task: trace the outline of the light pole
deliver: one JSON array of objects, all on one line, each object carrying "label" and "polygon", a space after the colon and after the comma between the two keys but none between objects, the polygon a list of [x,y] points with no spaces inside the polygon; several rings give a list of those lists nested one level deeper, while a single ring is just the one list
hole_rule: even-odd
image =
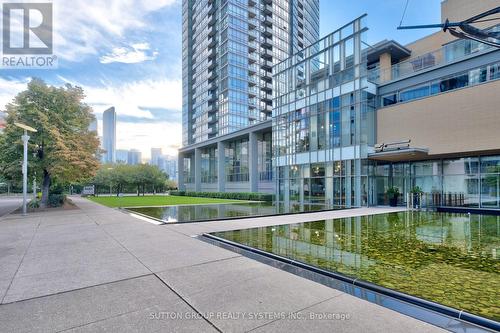
[{"label": "light pole", "polygon": [[23,179],[23,215],[27,215],[27,181],[28,161],[28,142],[30,138],[28,135],[28,131],[33,132],[37,132],[37,130],[31,127],[21,123],[16,122],[14,125],[24,130],[24,135],[22,136],[23,146],[23,163],[22,167]]},{"label": "light pole", "polygon": [[[110,198],[112,195],[112,184],[110,180],[110,192],[109,190],[110,194]],[[107,170],[111,171],[111,170],[115,169],[112,167],[108,167]]]}]

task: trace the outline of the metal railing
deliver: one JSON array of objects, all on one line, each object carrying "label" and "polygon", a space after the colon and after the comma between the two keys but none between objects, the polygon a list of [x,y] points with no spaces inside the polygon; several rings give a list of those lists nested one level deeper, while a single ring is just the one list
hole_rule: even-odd
[{"label": "metal railing", "polygon": [[471,40],[459,40],[446,45],[439,49],[420,55],[411,58],[393,65],[387,69],[376,68],[368,71],[368,78],[371,82],[380,83],[398,79],[416,74],[421,71],[434,67],[451,63],[485,52],[493,51],[495,49],[488,45]]}]

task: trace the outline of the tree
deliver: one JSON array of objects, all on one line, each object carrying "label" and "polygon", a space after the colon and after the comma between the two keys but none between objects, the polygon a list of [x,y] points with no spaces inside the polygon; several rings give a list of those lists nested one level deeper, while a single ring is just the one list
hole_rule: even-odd
[{"label": "tree", "polygon": [[7,117],[5,130],[0,145],[0,170],[12,180],[21,178],[22,151],[21,132],[13,123],[20,122],[38,129],[36,133],[30,133],[29,156],[29,164],[30,180],[34,172],[42,181],[42,205],[47,206],[50,186],[54,181],[62,183],[84,181],[93,177],[99,166],[99,140],[95,132],[88,130],[89,124],[94,118],[91,108],[82,102],[84,95],[83,89],[68,84],[63,87],[57,87],[49,86],[39,79],[33,79],[28,85],[27,90],[20,93],[15,97],[14,101],[6,106]]}]

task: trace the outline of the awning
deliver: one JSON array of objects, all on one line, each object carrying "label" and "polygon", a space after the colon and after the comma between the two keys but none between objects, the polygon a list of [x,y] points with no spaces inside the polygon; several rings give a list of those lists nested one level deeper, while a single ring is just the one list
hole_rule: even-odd
[{"label": "awning", "polygon": [[429,157],[428,153],[428,149],[422,148],[406,148],[404,149],[399,149],[370,153],[368,154],[368,158],[372,160],[394,162],[419,160],[427,159]]}]

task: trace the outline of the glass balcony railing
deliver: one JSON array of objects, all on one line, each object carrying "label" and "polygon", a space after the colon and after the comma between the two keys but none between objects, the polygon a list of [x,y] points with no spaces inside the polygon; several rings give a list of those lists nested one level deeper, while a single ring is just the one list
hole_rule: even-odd
[{"label": "glass balcony railing", "polygon": [[390,69],[386,69],[376,68],[368,71],[368,79],[372,82],[379,83],[386,82],[414,75],[421,71],[435,67],[448,64],[474,56],[483,53],[493,51],[494,48],[486,44],[470,40],[458,40],[439,49],[422,55],[417,56],[393,65]]}]

